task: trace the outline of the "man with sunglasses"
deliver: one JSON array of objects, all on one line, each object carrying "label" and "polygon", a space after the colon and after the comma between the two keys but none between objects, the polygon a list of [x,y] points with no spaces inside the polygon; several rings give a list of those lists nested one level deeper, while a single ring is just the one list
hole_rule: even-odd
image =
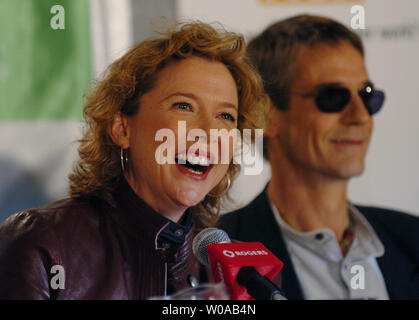
[{"label": "man with sunglasses", "polygon": [[347,186],[350,179],[362,173],[373,127],[373,115],[379,111],[384,101],[384,93],[374,87],[365,67],[363,44],[358,35],[339,23],[327,18],[307,15],[301,15],[275,23],[249,43],[248,52],[261,74],[272,105],[265,134],[264,154],[271,163],[272,177],[264,191],[246,207],[222,217],[219,225],[229,233],[231,238],[243,241],[260,241],[284,262],[282,273],[282,289],[287,299],[419,299],[419,218],[407,214],[379,208],[355,206],[347,200]]}]

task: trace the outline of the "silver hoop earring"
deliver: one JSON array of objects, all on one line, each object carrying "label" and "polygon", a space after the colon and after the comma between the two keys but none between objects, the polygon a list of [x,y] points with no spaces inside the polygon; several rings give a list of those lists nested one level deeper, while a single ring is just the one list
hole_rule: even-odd
[{"label": "silver hoop earring", "polygon": [[122,171],[125,172],[126,166],[128,163],[128,161],[127,150],[124,150],[121,146],[120,151],[120,156]]},{"label": "silver hoop earring", "polygon": [[221,194],[217,195],[215,195],[210,193],[206,194],[211,197],[222,197],[227,194],[228,190],[229,190],[231,183],[230,175],[227,172],[227,185],[226,187]]}]

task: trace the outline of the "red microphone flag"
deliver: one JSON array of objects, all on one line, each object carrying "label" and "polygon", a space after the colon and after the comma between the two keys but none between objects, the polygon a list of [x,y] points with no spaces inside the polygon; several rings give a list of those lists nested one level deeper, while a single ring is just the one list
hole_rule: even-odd
[{"label": "red microphone flag", "polygon": [[228,290],[231,300],[255,300],[247,292],[246,288],[237,283],[237,275],[241,268],[247,266],[254,267],[261,275],[266,277],[271,281],[281,270],[284,264],[260,242],[243,242],[241,243],[216,243],[210,244],[207,248],[208,256],[212,272],[214,278],[214,282],[223,282]]}]

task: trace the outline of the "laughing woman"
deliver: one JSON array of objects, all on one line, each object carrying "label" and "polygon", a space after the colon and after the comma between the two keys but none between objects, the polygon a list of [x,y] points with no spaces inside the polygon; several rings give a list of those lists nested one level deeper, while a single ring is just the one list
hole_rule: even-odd
[{"label": "laughing woman", "polygon": [[[217,29],[202,23],[196,22],[177,25],[162,37],[143,41],[110,66],[104,79],[92,90],[84,108],[86,127],[79,149],[80,159],[70,177],[70,198],[41,207],[17,213],[4,222],[0,229],[0,299],[141,299],[169,294],[186,287],[191,276],[202,277],[199,266],[192,253],[191,246],[192,239],[199,229],[214,224],[217,219],[221,198],[228,190],[239,169],[231,160],[233,151],[229,153],[230,163],[220,163],[212,152],[190,151],[196,140],[189,141],[179,128],[184,125],[186,134],[193,129],[200,129],[199,142],[209,150],[221,150],[221,139],[210,139],[210,129],[248,129],[262,128],[266,103],[260,79],[246,60],[244,39],[236,34]],[[159,140],[156,134],[161,128],[173,133],[174,139]],[[163,143],[166,147],[163,153],[155,152],[161,149]]]}]

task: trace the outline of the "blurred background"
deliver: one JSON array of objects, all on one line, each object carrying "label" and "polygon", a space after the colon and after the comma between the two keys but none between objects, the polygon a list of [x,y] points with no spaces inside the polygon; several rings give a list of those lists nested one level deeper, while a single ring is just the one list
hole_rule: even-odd
[{"label": "blurred background", "polygon": [[[375,118],[375,129],[364,174],[350,182],[349,199],[357,203],[399,209],[419,216],[419,1],[411,0],[210,0],[0,0],[0,222],[17,211],[47,203],[67,196],[68,184],[67,177],[77,158],[77,143],[82,131],[82,112],[84,96],[95,80],[99,80],[106,67],[135,43],[166,29],[174,21],[180,19],[198,19],[205,22],[219,22],[227,29],[243,34],[249,40],[273,22],[296,14],[309,13],[331,17],[350,27],[356,13],[350,12],[353,5],[362,5],[365,11],[365,29],[355,29],[363,38],[366,49],[366,61],[370,76],[377,87],[385,89],[387,97],[384,107]],[[236,202],[225,204],[224,212],[240,207],[251,201],[263,188],[269,179],[270,167],[265,162],[263,173],[257,176],[240,176],[233,186],[232,196]]]}]

